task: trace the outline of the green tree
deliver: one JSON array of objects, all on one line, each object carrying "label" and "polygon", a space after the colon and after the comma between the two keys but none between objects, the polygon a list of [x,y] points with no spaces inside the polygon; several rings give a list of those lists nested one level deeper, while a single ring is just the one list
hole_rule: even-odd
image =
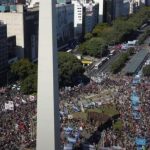
[{"label": "green tree", "polygon": [[100,37],[108,44],[113,44],[118,42],[118,33],[114,31],[113,27],[107,27],[109,28],[105,28],[103,31],[103,33],[102,31]]},{"label": "green tree", "polygon": [[109,26],[110,25],[106,23],[103,23],[96,25],[92,32],[93,36],[101,36],[101,34],[103,31],[103,30],[108,28]]},{"label": "green tree", "polygon": [[112,73],[118,73],[122,68],[122,66],[123,68],[126,62],[129,58],[129,55],[127,51],[126,53],[124,53],[121,55],[119,57],[116,61],[112,63],[111,68]]},{"label": "green tree", "polygon": [[25,79],[26,77],[34,72],[35,72],[36,68],[35,70],[36,67],[31,62],[30,63],[28,59],[22,59],[17,62],[11,65],[11,72],[17,76],[21,79]]},{"label": "green tree", "polygon": [[127,52],[129,56],[133,55],[135,53],[135,49],[131,47],[131,48],[128,49]]},{"label": "green tree", "polygon": [[14,75],[18,77],[21,83],[21,91],[26,94],[29,94],[37,91],[37,65],[36,65],[32,63],[27,59],[22,59],[17,62],[11,65],[11,71]]},{"label": "green tree", "polygon": [[84,37],[85,40],[88,40],[92,38],[92,33],[86,33]]},{"label": "green tree", "polygon": [[21,91],[26,94],[31,94],[35,92],[37,92],[37,74],[32,74],[30,75],[23,80],[21,82]]},{"label": "green tree", "polygon": [[58,55],[58,60],[59,76],[59,82],[60,86],[64,86],[73,85],[74,83],[75,78],[78,76],[82,76],[82,75],[84,71],[82,64],[75,56],[70,53],[64,52],[59,52]]},{"label": "green tree", "polygon": [[107,44],[102,38],[98,38],[96,37],[94,38],[93,38],[85,42],[79,46],[79,50],[83,55],[86,54],[90,55],[91,56],[97,57],[101,57],[105,55],[108,51],[107,50]]},{"label": "green tree", "polygon": [[150,76],[150,65],[146,65],[143,69],[143,72],[144,76]]}]

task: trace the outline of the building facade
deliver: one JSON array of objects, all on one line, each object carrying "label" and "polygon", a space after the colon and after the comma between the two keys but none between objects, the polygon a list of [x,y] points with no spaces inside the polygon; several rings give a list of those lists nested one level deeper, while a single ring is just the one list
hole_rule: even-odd
[{"label": "building facade", "polygon": [[74,4],[74,35],[75,39],[79,39],[83,37],[83,26],[84,14],[85,10],[82,3],[81,2],[76,0],[72,0],[72,4]]},{"label": "building facade", "polygon": [[8,64],[8,54],[7,39],[7,28],[6,24],[5,24],[2,22],[0,22],[0,85],[1,85],[7,82],[7,78]]},{"label": "building facade", "polygon": [[38,26],[39,22],[38,24],[39,16],[39,11],[33,8],[34,9],[28,9],[24,14],[24,44],[25,46],[24,55],[27,59],[28,58],[33,61],[36,61],[38,57]]},{"label": "building facade", "polygon": [[98,23],[99,8],[99,4],[98,3],[94,3],[90,2],[84,5],[85,9],[85,29],[84,33],[87,33],[92,31],[93,29]]},{"label": "building facade", "polygon": [[56,23],[57,39],[57,44],[58,50],[62,49],[67,46],[68,46],[68,45],[74,38],[74,5],[72,4],[56,4]]},{"label": "building facade", "polygon": [[29,58],[30,60],[35,59],[36,56],[37,58],[37,54],[36,54],[38,50],[37,51],[38,35],[38,10],[34,11],[29,10],[25,9],[23,5],[15,5],[16,10],[11,11],[11,9],[8,10],[10,11],[4,12],[0,12],[0,20],[4,21],[7,25],[7,37],[16,36],[16,56],[19,58]]},{"label": "building facade", "polygon": [[24,20],[23,22],[24,18],[23,13],[24,11],[22,5],[19,5],[15,8],[17,9],[16,12],[0,12],[0,20],[4,21],[7,25],[7,35],[8,37],[13,36],[15,35],[16,37],[16,46],[17,44],[16,54],[19,58],[23,58],[24,56]]},{"label": "building facade", "polygon": [[98,16],[99,14],[98,18],[98,22],[101,23],[103,22],[103,18],[104,10],[104,1],[106,0],[94,0],[94,2],[99,4],[99,12]]},{"label": "building facade", "polygon": [[83,0],[72,0],[72,2],[74,5],[74,27],[75,39],[79,39],[83,38],[84,34],[92,31],[92,30],[99,21],[98,22],[99,16],[99,4],[97,3],[91,2],[93,1]]},{"label": "building facade", "polygon": [[7,38],[8,52],[8,59],[9,61],[7,62],[13,62],[10,60],[14,60],[15,57],[16,59],[16,36],[11,36]]},{"label": "building facade", "polygon": [[104,0],[104,6],[103,13],[104,11],[103,16],[103,21],[108,23],[112,23],[111,22],[114,18],[114,13],[113,4],[113,0]]},{"label": "building facade", "polygon": [[71,2],[71,0],[57,0],[56,3],[59,4],[70,4]]},{"label": "building facade", "polygon": [[150,6],[150,0],[146,0],[145,2],[146,6]]},{"label": "building facade", "polygon": [[128,16],[129,14],[130,9],[130,5],[129,0],[113,0],[113,8],[114,14],[113,19],[115,19],[122,16]]},{"label": "building facade", "polygon": [[119,17],[125,16],[129,16],[127,15],[134,13],[138,8],[143,6],[146,5],[146,1],[144,0],[104,0],[104,16],[103,14],[104,18],[103,16],[104,22],[112,23],[111,22],[111,21]]}]

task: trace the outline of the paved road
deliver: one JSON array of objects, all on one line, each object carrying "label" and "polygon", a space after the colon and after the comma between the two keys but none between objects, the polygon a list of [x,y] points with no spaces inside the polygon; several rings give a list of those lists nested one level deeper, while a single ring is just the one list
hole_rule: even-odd
[{"label": "paved road", "polygon": [[122,53],[118,53],[113,56],[98,69],[99,70],[92,68],[90,69],[87,74],[89,75],[87,76],[95,76],[99,75],[103,72],[104,73],[110,72],[110,68],[111,64],[115,61],[117,57],[120,57],[118,56]]},{"label": "paved road", "polygon": [[99,73],[101,72],[106,73],[106,72],[110,72],[110,68],[112,63],[119,57],[121,53],[117,53],[116,55],[112,56],[113,57],[109,60],[100,68]]}]

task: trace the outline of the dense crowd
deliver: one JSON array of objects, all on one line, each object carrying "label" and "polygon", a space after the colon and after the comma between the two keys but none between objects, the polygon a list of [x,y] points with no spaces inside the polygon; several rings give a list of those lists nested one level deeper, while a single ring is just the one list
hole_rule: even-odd
[{"label": "dense crowd", "polygon": [[[25,149],[25,147],[31,146],[35,147],[35,142],[36,134],[35,130],[36,124],[36,97],[31,95],[29,96],[21,94],[20,90],[21,89],[16,86],[18,85],[13,85],[15,86],[9,87],[1,88],[0,93],[0,149],[3,150],[14,150]],[[9,105],[10,103],[11,101],[11,105]],[[12,106],[10,107],[7,106]]]},{"label": "dense crowd", "polygon": [[[136,84],[132,84],[133,78],[134,77],[131,77],[119,75],[115,76],[116,75],[108,77],[104,82],[103,82],[99,85],[92,82],[88,85],[82,87],[78,87],[78,90],[70,89],[71,90],[67,93],[73,93],[67,97],[63,97],[64,95],[65,91],[61,96],[61,101],[63,99],[62,98],[67,99],[68,97],[68,103],[69,103],[75,100],[78,101],[82,99],[84,94],[85,93],[90,95],[91,94],[97,94],[103,90],[111,88],[111,89],[115,89],[114,95],[112,96],[113,102],[111,101],[109,102],[114,104],[120,115],[121,116],[117,119],[122,122],[122,127],[118,130],[114,129],[111,125],[110,127],[103,130],[104,131],[97,136],[101,137],[99,143],[96,143],[96,141],[91,141],[87,140],[89,145],[94,145],[94,147],[111,147],[115,146],[118,148],[122,148],[129,150],[133,150],[137,148],[137,146],[135,140],[138,137],[143,137],[145,138],[147,142],[145,146],[145,148],[150,146],[149,144],[150,134],[150,129],[149,125],[150,125],[149,119],[150,113],[149,109],[150,105],[150,79],[148,78],[142,78],[140,83]],[[96,137],[95,130],[99,129],[98,128],[97,124],[92,124],[87,121],[85,123],[84,121],[84,125],[82,128],[82,132],[80,131],[81,139],[76,141],[79,141],[82,143],[87,143],[87,142],[86,138],[91,139],[91,138],[94,133]],[[137,91],[136,92],[140,99],[140,104],[137,111],[141,111],[141,118],[137,120],[133,116],[131,100],[130,98],[133,91]],[[75,121],[74,119],[73,127],[76,127],[76,131],[80,130],[80,126],[79,122],[82,120]],[[88,131],[89,135],[87,135],[86,130],[87,125],[91,130],[92,131]],[[71,125],[69,124],[65,124],[66,127]],[[64,122],[62,122],[62,127],[64,124]],[[71,141],[68,143],[72,143]],[[86,88],[89,87],[91,88]],[[82,138],[82,142],[81,141]]]},{"label": "dense crowd", "polygon": [[[148,78],[143,78],[141,82],[142,83],[132,84],[131,79],[132,78],[126,77],[122,78],[122,77],[115,79],[114,77],[113,80],[118,80],[119,86],[117,94],[115,96],[115,100],[114,102],[120,114],[120,119],[123,125],[121,130],[117,131],[112,128],[104,130],[104,134],[105,133],[103,146],[106,147],[118,146],[124,148],[128,150],[132,150],[137,149],[137,146],[135,140],[137,138],[142,138],[146,139],[147,142],[144,146],[144,148],[140,145],[144,150],[145,147],[145,149],[150,147],[149,138],[150,140],[150,126],[149,128],[150,123],[149,120],[150,112],[148,108],[150,107],[150,83]],[[133,113],[131,100],[130,98],[133,91],[137,91],[136,92],[140,100],[140,104],[137,111],[141,113],[141,117],[137,119],[133,118]]]},{"label": "dense crowd", "polygon": [[[147,140],[145,147],[150,148],[150,109],[150,78],[141,78],[139,83],[133,85],[133,77],[124,76],[120,75],[112,75],[107,77],[100,85],[92,81],[86,85],[81,84],[77,86],[73,87],[68,87],[60,90],[59,94],[60,102],[60,107],[61,135],[60,135],[62,147],[69,144],[76,149],[80,149],[84,147],[89,147],[96,149],[102,149],[105,147],[115,147],[129,150],[133,150],[137,148],[135,140],[138,137],[143,137]],[[36,96],[30,95],[25,95],[21,93],[19,88],[15,85],[10,87],[0,88],[0,149],[3,150],[11,150],[24,149],[33,146],[35,149],[36,133],[36,108],[37,100]],[[98,123],[90,120],[86,120],[80,117],[80,115],[77,117],[73,117],[72,113],[79,112],[85,112],[89,109],[93,109],[96,108],[100,109],[105,106],[109,107],[111,105],[116,107],[120,117],[116,119],[122,123],[121,129],[112,128],[116,120],[112,120],[112,125],[107,127],[100,130]],[[133,117],[133,114],[131,96],[134,90],[136,93],[140,100],[140,103],[137,111],[140,112],[141,116],[138,120]],[[86,108],[83,102],[86,96],[91,96],[98,95],[99,99],[100,105],[96,105],[96,101],[91,100],[87,103],[91,106]],[[105,91],[110,91],[107,96],[110,98],[107,104],[105,103],[106,99],[105,100],[106,93],[103,98],[102,93]]]}]

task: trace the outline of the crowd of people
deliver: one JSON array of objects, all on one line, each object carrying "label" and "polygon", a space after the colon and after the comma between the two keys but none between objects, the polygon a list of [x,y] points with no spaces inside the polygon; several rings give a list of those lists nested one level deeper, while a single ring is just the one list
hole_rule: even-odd
[{"label": "crowd of people", "polygon": [[[60,116],[61,128],[60,126],[61,134],[60,136],[61,140],[62,149],[66,146],[70,147],[70,149],[78,149],[87,148],[100,149],[114,147],[120,148],[122,150],[124,149],[129,150],[136,150],[139,145],[137,145],[136,140],[138,138],[144,138],[146,141],[145,145],[141,148],[145,149],[150,147],[150,109],[149,111],[150,103],[150,78],[141,77],[139,83],[133,83],[133,77],[126,76],[120,75],[112,75],[107,77],[107,79],[99,84],[92,81],[85,85],[81,84],[77,86],[64,88],[59,91],[60,105]],[[20,92],[20,88],[16,85],[11,86],[0,89],[0,150],[15,150],[24,149],[27,147],[35,147],[36,135],[36,117],[37,97],[32,95],[25,95]],[[87,114],[88,109],[101,109],[104,107],[108,107],[115,106],[117,113],[118,111],[119,117],[115,120],[111,120],[113,123],[102,130],[100,130],[98,122],[93,122],[80,116],[80,112]],[[138,97],[140,101],[136,111],[140,113],[140,117],[136,119],[133,114],[133,107],[131,97],[134,91]],[[89,107],[85,107],[84,102],[87,96],[89,96],[91,100],[87,103],[91,106]],[[116,121],[121,122],[121,127],[117,129],[114,126]],[[100,98],[94,102],[93,98],[95,95]],[[79,116],[74,117],[73,113],[79,112]],[[109,99],[107,103],[105,103],[106,99],[105,98],[106,94]],[[96,105],[96,101],[100,103],[100,105]],[[109,91],[107,94],[104,92]],[[102,93],[104,93],[104,98],[102,94]]]},{"label": "crowd of people", "polygon": [[[148,109],[150,106],[150,82],[149,78],[144,78],[139,80],[141,80],[139,83],[133,84],[132,79],[133,81],[133,78],[127,77],[120,78],[120,80],[119,77],[116,79],[112,79],[114,80],[118,80],[119,84],[120,84],[118,90],[117,94],[115,96],[115,100],[114,102],[118,111],[119,111],[120,117],[119,119],[122,123],[122,129],[119,131],[112,128],[104,130],[104,136],[103,140],[104,140],[103,146],[106,147],[118,146],[128,150],[136,150],[138,146],[142,149],[150,148],[150,142],[149,144],[150,134],[150,126],[149,128],[150,123],[149,120],[150,112]],[[135,91],[140,100],[136,110],[138,114],[141,113],[140,117],[134,116],[133,113],[133,107],[136,108],[132,105],[131,96]],[[141,145],[137,143],[136,139],[141,139],[145,139],[146,143],[142,144]],[[122,79],[124,78],[125,80]]]},{"label": "crowd of people", "polygon": [[36,100],[36,96],[30,95],[29,96],[21,94],[20,89],[17,85],[14,85],[9,87],[1,88],[0,93],[0,149],[3,150],[17,150],[24,149],[31,146],[35,147],[36,133]]},{"label": "crowd of people", "polygon": [[[136,140],[136,138],[144,137],[147,141],[143,148],[150,147],[149,143],[150,135],[150,129],[149,125],[150,125],[149,119],[150,113],[149,109],[148,109],[150,105],[150,79],[145,77],[141,78],[139,83],[135,84],[133,84],[133,77],[119,75],[115,75],[109,77],[99,85],[94,83],[81,87],[80,87],[75,91],[71,89],[69,90],[73,93],[68,97],[69,101],[67,102],[71,102],[75,100],[78,101],[84,97],[80,98],[80,93],[82,96],[86,90],[86,94],[97,94],[102,91],[102,90],[112,88],[110,89],[115,89],[114,95],[111,95],[113,100],[109,102],[116,106],[117,111],[119,112],[120,116],[118,119],[122,124],[121,128],[120,129],[116,129],[111,126],[110,127],[103,130],[104,131],[97,136],[101,137],[99,143],[92,142],[88,141],[88,145],[89,144],[102,149],[104,147],[111,147],[115,146],[118,148],[123,149],[132,150],[136,149],[139,145],[137,145]],[[137,112],[141,111],[141,118],[135,119],[133,115],[133,113],[131,97],[133,90],[134,92],[135,90],[139,97],[140,101]],[[86,126],[90,126],[88,127],[92,129],[88,137],[86,133],[84,136],[87,136],[88,138],[89,139],[98,127],[96,124],[89,124],[89,122],[84,122],[84,126],[82,127],[82,131],[80,131],[80,134],[82,138],[82,144],[86,142],[87,142],[86,137],[83,138],[83,132],[84,134],[86,130]],[[75,123],[76,131],[80,130],[81,126],[80,124],[76,125],[76,123]],[[94,90],[90,87],[88,91],[87,87],[91,86],[94,85]],[[64,98],[62,94],[61,96],[61,100]],[[65,126],[70,126],[69,124],[65,124]],[[78,123],[82,120],[78,120],[77,123]],[[64,122],[62,122],[62,127],[64,124]],[[75,92],[78,91],[77,93]],[[102,135],[103,132],[103,137]]]}]

